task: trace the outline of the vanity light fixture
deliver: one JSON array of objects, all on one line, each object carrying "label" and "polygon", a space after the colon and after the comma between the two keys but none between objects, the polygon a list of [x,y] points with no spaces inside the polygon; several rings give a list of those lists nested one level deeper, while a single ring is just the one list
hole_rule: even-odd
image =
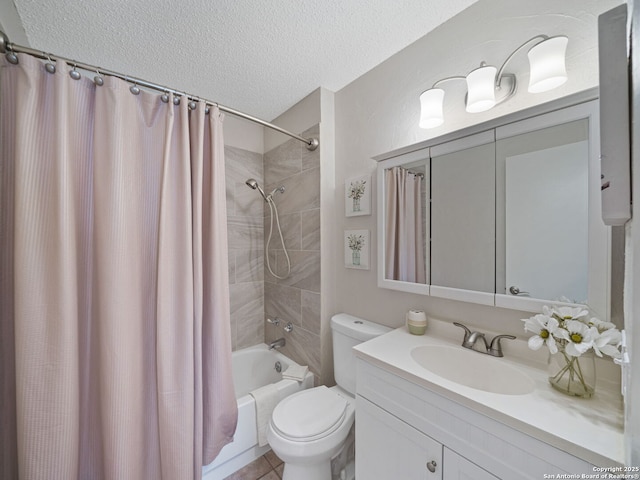
[{"label": "vanity light fixture", "polygon": [[444,90],[436,87],[443,83],[454,80],[466,80],[467,86],[467,93],[465,101],[467,112],[472,113],[484,112],[503,102],[515,94],[517,82],[515,74],[505,73],[505,68],[518,52],[533,41],[538,41],[528,52],[530,74],[528,91],[533,94],[547,91],[557,87],[566,82],[567,78],[565,63],[565,56],[568,40],[566,36],[550,37],[546,35],[538,35],[526,41],[511,53],[499,69],[484,62],[476,69],[464,76],[453,76],[440,79],[420,95],[421,110],[419,126],[425,129],[434,128],[444,123],[443,108]]}]

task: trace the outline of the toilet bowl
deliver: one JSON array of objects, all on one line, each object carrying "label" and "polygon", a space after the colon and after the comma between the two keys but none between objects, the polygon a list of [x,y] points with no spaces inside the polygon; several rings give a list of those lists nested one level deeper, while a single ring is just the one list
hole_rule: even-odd
[{"label": "toilet bowl", "polygon": [[331,462],[342,450],[354,424],[355,414],[355,358],[351,350],[353,346],[385,333],[391,329],[345,314],[338,314],[331,319],[334,353],[334,372],[338,385],[331,387],[321,386],[299,392],[285,398],[275,407],[268,427],[267,440],[275,454],[284,461],[283,480],[331,480],[332,476]]},{"label": "toilet bowl", "polygon": [[308,480],[331,480],[331,460],[341,449],[353,425],[355,416],[355,399],[337,387],[320,386],[291,395],[277,405],[273,413],[268,430],[267,439],[272,449],[285,463],[283,480],[303,479]]}]

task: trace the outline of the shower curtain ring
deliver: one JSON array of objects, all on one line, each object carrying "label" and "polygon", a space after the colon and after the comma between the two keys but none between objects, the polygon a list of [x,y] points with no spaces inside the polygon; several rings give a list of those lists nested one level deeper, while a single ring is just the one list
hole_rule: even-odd
[{"label": "shower curtain ring", "polygon": [[78,63],[74,63],[73,68],[69,73],[70,77],[75,80],[79,80],[81,77],[81,73],[76,70],[77,64]]},{"label": "shower curtain ring", "polygon": [[96,69],[96,74],[97,74],[94,78],[94,83],[98,86],[102,86],[104,83],[104,79],[102,75],[99,70],[100,69]]},{"label": "shower curtain ring", "polygon": [[[197,105],[196,101],[192,100],[190,100],[188,104],[188,108],[191,110],[195,110],[197,106]],[[200,99],[196,97],[196,99],[199,103]]]},{"label": "shower curtain ring", "polygon": [[6,56],[8,62],[12,64],[16,65],[20,62],[17,56],[13,50],[12,45],[11,43],[7,43],[6,47],[7,51]]},{"label": "shower curtain ring", "polygon": [[165,90],[165,91],[161,96],[161,101],[164,103],[168,103],[170,98],[170,96],[169,91]]},{"label": "shower curtain ring", "polygon": [[174,105],[179,105],[181,100],[179,95],[174,95],[173,102]]},{"label": "shower curtain ring", "polygon": [[50,55],[45,52],[43,52],[43,56],[47,56],[48,61],[45,65],[45,69],[48,73],[53,74],[56,72],[56,66],[52,62]]},{"label": "shower curtain ring", "polygon": [[140,88],[138,87],[136,82],[134,82],[134,85],[129,88],[130,92],[135,95],[139,95],[140,91]]}]

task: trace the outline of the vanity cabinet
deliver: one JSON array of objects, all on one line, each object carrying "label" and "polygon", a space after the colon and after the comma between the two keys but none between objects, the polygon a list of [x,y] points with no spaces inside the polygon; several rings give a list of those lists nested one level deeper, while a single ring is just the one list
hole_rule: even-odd
[{"label": "vanity cabinet", "polygon": [[458,454],[447,448],[444,448],[443,463],[446,467],[446,470],[444,478],[447,480],[499,480],[498,478]]},{"label": "vanity cabinet", "polygon": [[[443,445],[377,406],[362,397],[358,397],[356,411],[356,448],[358,453],[356,457],[356,478],[370,479],[437,480],[443,480],[442,469]],[[358,454],[363,460],[359,461]]]},{"label": "vanity cabinet", "polygon": [[[414,479],[535,480],[559,474],[591,474],[595,471],[589,463],[465,405],[449,398],[445,389],[435,391],[416,384],[358,357],[357,372],[356,423],[356,478],[371,480]],[[428,462],[435,462],[435,472],[430,472]]]},{"label": "vanity cabinet", "polygon": [[499,480],[495,476],[453,451],[362,397],[358,397],[357,402],[356,443],[358,454],[363,458],[360,463],[357,455],[357,478],[374,479],[431,480]]}]

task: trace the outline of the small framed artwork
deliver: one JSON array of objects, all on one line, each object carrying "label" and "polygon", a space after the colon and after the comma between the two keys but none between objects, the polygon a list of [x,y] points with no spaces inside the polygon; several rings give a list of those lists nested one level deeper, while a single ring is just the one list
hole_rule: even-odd
[{"label": "small framed artwork", "polygon": [[370,175],[363,175],[365,176],[354,177],[345,181],[345,215],[348,217],[366,215],[371,215],[371,189],[372,187]]},{"label": "small framed artwork", "polygon": [[344,230],[344,259],[346,268],[369,270],[370,254],[370,239],[369,230]]}]

